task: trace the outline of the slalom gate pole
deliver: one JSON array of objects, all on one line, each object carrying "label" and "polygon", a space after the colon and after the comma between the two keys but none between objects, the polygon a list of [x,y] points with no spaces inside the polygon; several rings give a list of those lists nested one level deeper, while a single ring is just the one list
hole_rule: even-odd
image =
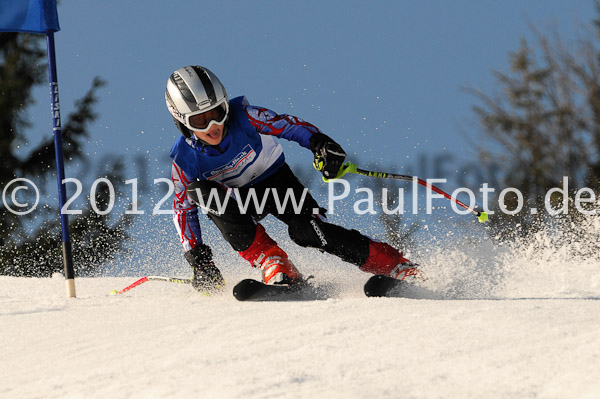
[{"label": "slalom gate pole", "polygon": [[[440,189],[415,176],[406,175],[391,173],[370,171],[358,168],[354,163],[345,163],[335,178],[336,179],[340,178],[348,173],[357,174],[370,177],[384,178],[407,181],[416,181],[421,185],[426,187],[432,191],[442,195],[449,200],[469,211],[478,218],[479,222],[484,224],[488,219],[488,215],[486,212],[478,211],[468,206],[461,201]],[[323,176],[323,180],[327,182],[332,179],[327,179]]]},{"label": "slalom gate pole", "polygon": [[68,215],[62,212],[67,196],[64,181],[65,177],[63,147],[58,83],[55,52],[54,31],[47,31],[46,35],[47,39],[48,68],[49,72],[49,84],[51,100],[51,109],[53,125],[53,131],[59,198],[60,213],[62,233],[62,247],[64,270],[67,293],[67,297],[72,298],[76,297],[75,280],[70,236]]},{"label": "slalom gate pole", "polygon": [[192,282],[192,278],[186,279],[170,277],[156,276],[145,276],[119,291],[120,290],[114,290],[110,292],[110,295],[117,295],[122,294],[144,283],[152,280],[157,281],[162,281],[183,284],[189,284]]}]

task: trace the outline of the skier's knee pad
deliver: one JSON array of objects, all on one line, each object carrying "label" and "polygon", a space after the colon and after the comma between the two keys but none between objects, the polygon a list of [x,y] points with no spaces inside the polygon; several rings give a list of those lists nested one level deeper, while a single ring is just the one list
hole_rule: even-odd
[{"label": "skier's knee pad", "polygon": [[322,223],[313,217],[304,217],[300,218],[295,218],[290,221],[288,228],[290,238],[298,245],[304,247],[314,247],[324,249],[329,244],[325,233],[322,228]]}]

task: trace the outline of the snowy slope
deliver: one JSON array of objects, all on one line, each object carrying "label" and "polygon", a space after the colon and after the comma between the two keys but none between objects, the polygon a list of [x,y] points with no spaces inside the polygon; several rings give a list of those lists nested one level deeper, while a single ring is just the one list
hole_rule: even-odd
[{"label": "snowy slope", "polygon": [[[110,291],[124,288],[146,273],[187,277],[190,271],[181,257],[167,246],[151,245],[157,252],[139,267],[125,270],[130,276],[77,278],[77,299],[65,299],[65,281],[59,274],[51,278],[17,278],[0,276],[0,399],[9,398],[363,398],[600,398],[600,260],[589,244],[600,235],[600,221],[596,218],[578,227],[577,232],[559,237],[541,232],[525,240],[499,244],[485,237],[455,240],[452,232],[419,248],[418,258],[428,279],[420,285],[436,294],[417,298],[365,298],[361,287],[369,276],[329,255],[298,247],[283,239],[279,241],[303,273],[315,275],[314,282],[325,289],[324,299],[254,303],[238,303],[231,294],[231,285],[245,277],[258,277],[256,269],[252,269],[226,246],[215,245],[215,261],[222,269],[229,286],[224,294],[207,298],[193,291],[190,286],[156,281],[146,283],[120,296],[109,296]],[[161,259],[172,259],[173,264],[159,265]],[[139,251],[134,255],[139,257],[149,251]]]},{"label": "snowy slope", "polygon": [[[424,299],[366,298],[360,293],[366,274],[352,272],[330,289],[329,298],[321,300],[257,303],[238,303],[229,293],[209,298],[194,293],[189,286],[160,282],[148,282],[121,296],[108,296],[109,291],[122,288],[135,281],[135,277],[77,278],[78,299],[65,299],[63,277],[35,279],[0,277],[0,398],[432,398],[600,398],[600,295],[581,297],[428,300]],[[229,282],[249,275],[245,270],[225,273]]]}]

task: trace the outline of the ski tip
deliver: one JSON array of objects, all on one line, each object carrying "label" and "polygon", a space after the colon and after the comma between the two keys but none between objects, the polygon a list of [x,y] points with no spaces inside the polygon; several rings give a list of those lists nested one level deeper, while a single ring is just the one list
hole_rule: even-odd
[{"label": "ski tip", "polygon": [[367,297],[382,297],[386,295],[390,289],[401,283],[401,281],[386,276],[380,275],[375,275],[370,278],[364,286],[364,292]]},{"label": "ski tip", "polygon": [[488,219],[488,214],[485,212],[480,212],[478,216],[477,217],[480,223],[485,223]]},{"label": "ski tip", "polygon": [[119,293],[119,291],[118,290],[114,290],[110,292],[109,295],[118,295]]},{"label": "ski tip", "polygon": [[233,287],[233,295],[237,300],[242,301],[246,300],[252,296],[261,284],[261,283],[253,279],[246,279],[241,281]]}]

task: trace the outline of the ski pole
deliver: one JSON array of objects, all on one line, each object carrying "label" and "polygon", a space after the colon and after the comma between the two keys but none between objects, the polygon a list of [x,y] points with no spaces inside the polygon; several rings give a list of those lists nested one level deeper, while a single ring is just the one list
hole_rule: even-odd
[{"label": "ski pole", "polygon": [[[424,186],[437,193],[442,195],[449,200],[457,204],[463,208],[469,211],[477,217],[480,223],[485,223],[488,219],[488,215],[486,212],[478,211],[468,206],[461,201],[440,189],[415,176],[406,175],[391,173],[370,171],[358,168],[354,163],[345,163],[340,169],[337,175],[334,179],[338,179],[348,173],[357,174],[370,177],[385,178],[407,181],[417,181],[420,185]],[[323,176],[323,180],[327,182],[332,179],[327,179]],[[319,169],[315,162],[315,168]]]},{"label": "ski pole", "polygon": [[171,277],[155,276],[145,276],[119,291],[117,290],[110,291],[110,295],[118,295],[128,291],[146,282],[151,280],[160,281],[170,282],[182,284],[190,284],[193,278],[187,279],[175,278]]}]

